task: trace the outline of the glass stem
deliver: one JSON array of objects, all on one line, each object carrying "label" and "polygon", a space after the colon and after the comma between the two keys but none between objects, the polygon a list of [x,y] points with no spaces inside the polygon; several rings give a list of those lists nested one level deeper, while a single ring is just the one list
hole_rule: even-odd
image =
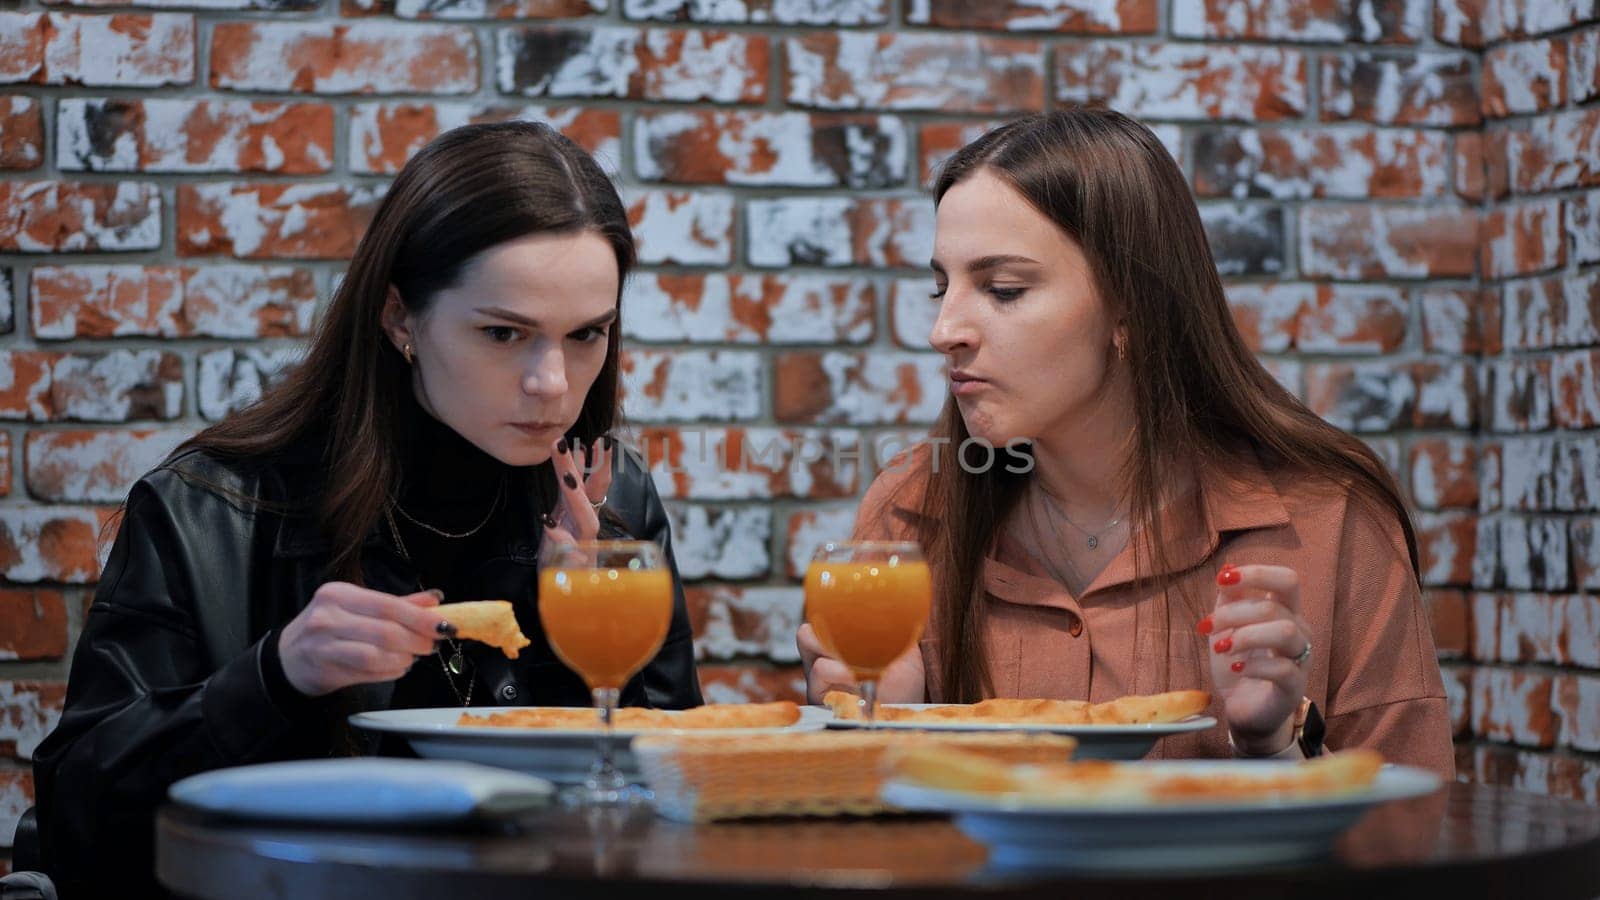
[{"label": "glass stem", "polygon": [[601,732],[597,742],[597,759],[591,778],[595,791],[603,794],[619,792],[624,787],[620,774],[615,767],[613,756],[613,720],[620,693],[617,688],[594,688],[592,692],[593,702],[599,714]]},{"label": "glass stem", "polygon": [[876,679],[864,680],[860,683],[862,694],[863,718],[868,728],[874,727],[876,722],[876,698],[877,688]]}]

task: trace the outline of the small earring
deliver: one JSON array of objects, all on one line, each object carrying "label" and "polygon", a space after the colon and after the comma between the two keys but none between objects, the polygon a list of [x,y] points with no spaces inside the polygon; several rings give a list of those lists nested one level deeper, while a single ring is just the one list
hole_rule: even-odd
[{"label": "small earring", "polygon": [[414,364],[414,355],[412,345],[408,342],[403,345],[401,352],[409,366],[409,364]]}]

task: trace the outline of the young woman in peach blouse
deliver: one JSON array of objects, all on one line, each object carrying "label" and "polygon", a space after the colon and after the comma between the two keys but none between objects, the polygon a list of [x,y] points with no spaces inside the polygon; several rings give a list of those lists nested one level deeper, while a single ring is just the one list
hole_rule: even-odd
[{"label": "young woman in peach blouse", "polygon": [[[936,181],[935,301],[940,309],[929,342],[949,360],[950,395],[931,441],[893,461],[871,485],[857,520],[854,538],[917,540],[934,570],[933,611],[920,643],[882,675],[880,702],[969,702],[990,696],[1108,700],[1122,695],[1199,687],[1212,693],[1219,729],[1167,738],[1154,753],[1168,757],[1299,756],[1359,746],[1454,777],[1449,713],[1417,577],[1415,538],[1396,484],[1371,449],[1312,414],[1258,363],[1234,327],[1202,224],[1180,169],[1148,128],[1112,111],[1081,109],[1029,117],[994,130],[955,154]],[[798,635],[811,699],[853,681],[804,625]]]}]

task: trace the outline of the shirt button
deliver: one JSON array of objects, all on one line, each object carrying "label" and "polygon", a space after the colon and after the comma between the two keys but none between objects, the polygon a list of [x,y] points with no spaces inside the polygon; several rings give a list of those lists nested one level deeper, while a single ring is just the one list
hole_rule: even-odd
[{"label": "shirt button", "polygon": [[501,697],[506,700],[512,700],[516,699],[518,691],[514,685],[508,684],[502,687],[500,691]]},{"label": "shirt button", "polygon": [[1075,618],[1069,627],[1069,633],[1073,638],[1077,638],[1081,636],[1083,629],[1082,621]]}]

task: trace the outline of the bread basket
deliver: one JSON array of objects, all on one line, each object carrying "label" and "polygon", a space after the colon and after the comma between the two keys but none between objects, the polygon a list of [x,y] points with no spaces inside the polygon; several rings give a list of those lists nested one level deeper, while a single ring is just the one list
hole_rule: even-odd
[{"label": "bread basket", "polygon": [[884,778],[883,755],[888,748],[903,745],[959,747],[1012,763],[1058,762],[1069,759],[1078,742],[1070,736],[1016,733],[940,733],[905,731],[857,731],[853,732],[807,732],[743,736],[711,735],[647,735],[634,738],[632,749],[647,785],[653,790],[658,814],[680,822],[700,822],[759,817],[868,815],[900,812],[879,799]]}]

